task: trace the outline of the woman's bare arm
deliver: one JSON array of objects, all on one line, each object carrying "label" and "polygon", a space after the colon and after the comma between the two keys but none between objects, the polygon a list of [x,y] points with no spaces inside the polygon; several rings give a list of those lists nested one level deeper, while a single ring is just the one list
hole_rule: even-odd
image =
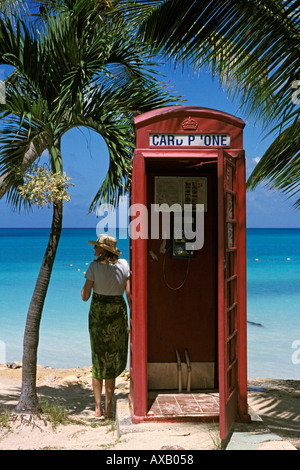
[{"label": "woman's bare arm", "polygon": [[94,283],[94,281],[86,280],[86,281],[81,292],[81,296],[83,301],[88,301],[91,295],[92,290]]}]

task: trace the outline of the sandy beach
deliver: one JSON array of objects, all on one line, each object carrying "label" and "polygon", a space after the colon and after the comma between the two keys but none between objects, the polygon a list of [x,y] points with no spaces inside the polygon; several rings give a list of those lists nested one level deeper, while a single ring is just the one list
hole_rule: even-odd
[{"label": "sandy beach", "polygon": [[[39,397],[46,410],[49,403],[64,411],[66,418],[64,423],[53,423],[46,413],[31,417],[27,415],[15,414],[14,409],[19,397],[21,384],[21,367],[13,369],[0,364],[0,450],[104,450],[143,450],[178,449],[210,450],[218,448],[218,425],[205,423],[205,426],[186,423],[177,426],[174,422],[167,427],[157,423],[150,429],[145,427],[144,433],[142,424],[139,432],[133,432],[119,436],[115,421],[107,421],[94,418],[93,413],[94,407],[90,367],[62,369],[55,369],[39,366],[37,384]],[[270,430],[300,449],[300,380],[278,380],[267,378],[249,379],[249,405],[260,417]],[[129,390],[129,372],[125,373],[117,379],[115,399],[126,398]]]}]

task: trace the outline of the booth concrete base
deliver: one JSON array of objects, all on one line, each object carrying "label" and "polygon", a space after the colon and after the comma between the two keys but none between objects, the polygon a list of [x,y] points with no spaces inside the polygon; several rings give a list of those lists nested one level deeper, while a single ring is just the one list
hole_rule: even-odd
[{"label": "booth concrete base", "polygon": [[261,418],[249,407],[249,413],[251,416],[251,423],[235,423],[232,431],[226,441],[221,441],[219,437],[219,426],[218,422],[213,423],[188,421],[180,422],[145,421],[139,424],[133,424],[128,399],[118,399],[116,403],[116,419],[119,441],[115,449],[118,450],[160,450],[164,449],[175,450],[282,450],[297,450],[292,444],[273,433],[265,426]]},{"label": "booth concrete base", "polygon": [[146,420],[174,420],[187,420],[187,419],[196,421],[207,420],[214,420],[219,417],[219,393],[154,393],[151,401],[151,392],[149,394],[151,402],[152,401]]}]

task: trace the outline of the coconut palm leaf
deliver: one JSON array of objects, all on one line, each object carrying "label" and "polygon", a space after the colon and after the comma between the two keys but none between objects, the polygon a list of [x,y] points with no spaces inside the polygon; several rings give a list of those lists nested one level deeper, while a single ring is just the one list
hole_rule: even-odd
[{"label": "coconut palm leaf", "polygon": [[1,125],[0,142],[0,172],[2,179],[5,174],[5,185],[9,187],[7,196],[8,202],[20,208],[24,202],[20,197],[18,190],[19,185],[22,183],[23,174],[29,167],[42,153],[51,144],[53,132],[50,122],[50,114],[47,101],[34,88],[30,87],[27,80],[23,80],[18,74],[13,74],[6,82],[6,100],[5,104],[0,105],[0,121]]},{"label": "coconut palm leaf", "polygon": [[[252,190],[262,181],[272,181],[272,187],[281,190],[290,197],[294,197],[299,190],[300,180],[300,121],[288,127],[275,139],[258,163],[249,178],[247,184],[248,188]],[[295,201],[295,208],[300,208],[300,198]]]},{"label": "coconut palm leaf", "polygon": [[90,212],[96,210],[97,206],[106,202],[114,205],[118,203],[119,197],[127,192],[131,181],[132,155],[135,142],[133,123],[133,117],[148,110],[178,103],[179,99],[167,92],[169,90],[153,80],[145,83],[141,86],[140,80],[136,80],[120,88],[114,83],[108,87],[93,85],[84,100],[84,106],[81,114],[76,116],[75,124],[91,127],[103,137],[109,150],[110,163],[107,175],[90,205]]},{"label": "coconut palm leaf", "polygon": [[3,16],[7,16],[11,18],[12,19],[16,16],[21,17],[22,14],[24,14],[28,13],[28,6],[26,1],[24,0],[1,0],[0,3],[0,15]]},{"label": "coconut palm leaf", "polygon": [[[108,145],[110,160],[108,175],[90,207],[95,208],[95,203],[107,199],[111,203],[117,203],[119,193],[123,194],[130,182],[133,138],[133,116],[141,112],[158,107],[178,103],[178,99],[170,94],[167,88],[159,81],[151,68],[153,63],[145,56],[145,48],[124,31],[120,31],[118,22],[116,26],[103,15],[95,13],[94,2],[90,0],[64,1],[64,9],[48,16],[38,30],[31,25],[19,20],[15,29],[8,21],[0,19],[0,51],[5,63],[14,66],[16,70],[7,78],[7,103],[2,109],[2,119],[9,117],[10,121],[3,134],[2,151],[0,158],[0,177],[12,186],[8,197],[11,202],[17,202],[17,196],[12,192],[17,189],[18,181],[13,185],[14,168],[22,163],[21,154],[24,158],[23,169],[29,151],[35,142],[41,144],[47,142],[48,149],[69,129],[78,125],[90,125],[103,136]],[[38,152],[31,153],[31,157],[38,157]]]},{"label": "coconut palm leaf", "polygon": [[[14,118],[8,117],[6,120],[5,126],[1,128],[0,147],[1,145],[0,158],[1,163],[0,166],[1,175],[5,175],[5,183],[8,189],[7,194],[7,200],[10,205],[19,209],[27,207],[27,203],[20,196],[18,188],[23,182],[23,177],[24,173],[31,165],[42,153],[47,147],[51,140],[50,133],[50,129],[45,126],[40,126],[33,121],[29,122],[28,118],[24,118],[21,125]],[[26,159],[23,158],[26,154]]]},{"label": "coconut palm leaf", "polygon": [[[298,169],[299,141],[297,137],[300,109],[292,99],[292,84],[300,78],[300,0],[221,0],[192,0],[184,2],[180,0],[146,1],[141,0],[137,2],[123,2],[122,6],[132,18],[138,13],[139,17],[144,19],[139,27],[139,33],[155,53],[160,53],[181,63],[189,63],[197,69],[208,66],[214,76],[217,76],[232,98],[238,100],[242,111],[253,117],[277,137],[274,143],[267,151],[249,181],[249,188],[253,188],[260,180],[268,180],[270,185],[277,188],[291,188],[294,193],[299,189]],[[286,165],[285,170],[271,171],[275,160],[277,166]],[[290,181],[290,174],[296,184]],[[271,163],[267,165],[268,158]]]},{"label": "coconut palm leaf", "polygon": [[[300,64],[299,47],[299,2],[284,0],[255,0],[251,1],[209,0],[183,2],[179,0],[166,0],[162,2],[139,1],[142,9],[144,4],[148,13],[140,31],[146,41],[153,44],[156,50],[161,50],[167,55],[181,61],[187,61],[197,67],[209,65],[213,73],[219,76],[236,97],[236,86],[242,94],[242,104],[245,109],[260,118],[267,116],[273,120],[275,110],[276,118],[282,117],[286,106],[290,107],[290,80],[296,79]],[[271,94],[285,106],[277,109],[278,104],[265,99]],[[252,103],[258,94],[262,95],[255,108]],[[149,4],[156,8],[149,14]]]}]

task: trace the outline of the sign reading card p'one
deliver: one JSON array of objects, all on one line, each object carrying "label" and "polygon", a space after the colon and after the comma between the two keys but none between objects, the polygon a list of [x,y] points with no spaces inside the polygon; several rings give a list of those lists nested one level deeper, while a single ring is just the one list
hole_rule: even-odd
[{"label": "sign reading card p'one", "polygon": [[230,134],[150,134],[150,146],[155,147],[226,147],[230,146]]}]

